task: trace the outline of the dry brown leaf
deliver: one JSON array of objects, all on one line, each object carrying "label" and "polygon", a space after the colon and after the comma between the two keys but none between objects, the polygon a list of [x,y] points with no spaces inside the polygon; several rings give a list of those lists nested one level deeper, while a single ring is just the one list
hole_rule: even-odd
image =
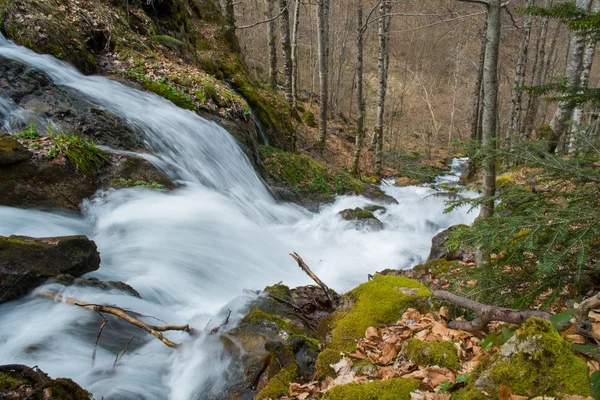
[{"label": "dry brown leaf", "polygon": [[386,366],[388,367],[381,368],[378,372],[378,377],[382,380],[387,380],[392,378],[396,375],[396,371],[395,371],[393,366]]},{"label": "dry brown leaf", "polygon": [[512,395],[512,389],[509,387],[505,385],[499,385],[498,392],[498,400],[509,400]]},{"label": "dry brown leaf", "polygon": [[567,395],[563,397],[562,400],[594,400],[594,398],[592,397],[586,397],[579,395]]},{"label": "dry brown leaf", "polygon": [[373,327],[369,327],[366,331],[365,336],[367,340],[376,341],[380,338],[378,329]]},{"label": "dry brown leaf", "polygon": [[511,394],[509,398],[509,400],[527,400],[530,399],[526,396],[522,396],[513,394]]},{"label": "dry brown leaf", "polygon": [[450,312],[449,308],[445,306],[442,306],[439,311],[439,315],[445,320],[449,320],[449,316]]}]

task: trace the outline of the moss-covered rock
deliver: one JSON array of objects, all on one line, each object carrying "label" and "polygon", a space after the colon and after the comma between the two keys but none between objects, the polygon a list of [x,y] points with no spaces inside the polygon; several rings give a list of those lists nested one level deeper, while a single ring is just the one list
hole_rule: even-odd
[{"label": "moss-covered rock", "polygon": [[453,369],[457,369],[460,365],[460,361],[457,354],[457,349],[453,342],[441,342],[423,341],[412,338],[403,343],[402,348],[402,352],[404,356],[414,363],[425,366],[438,366]]},{"label": "moss-covered rock", "polygon": [[530,318],[521,327],[512,338],[505,343],[498,354],[492,359],[485,362],[485,366],[475,380],[468,389],[488,392],[492,395],[497,394],[499,385],[509,386],[515,394],[532,397],[539,396],[553,396],[562,397],[566,395],[573,395],[590,396],[591,392],[588,368],[585,361],[575,355],[570,345],[552,326],[550,322],[537,318]]},{"label": "moss-covered rock", "polygon": [[310,127],[316,127],[317,125],[315,118],[314,113],[309,110],[305,110],[303,113],[302,118],[303,122]]},{"label": "moss-covered rock", "polygon": [[0,365],[0,398],[4,399],[19,400],[88,400],[92,399],[92,395],[70,379],[64,378],[51,379],[48,375],[36,367],[31,368],[23,365]]},{"label": "moss-covered rock", "polygon": [[0,137],[0,165],[12,164],[27,160],[31,158],[32,154],[15,139],[8,136],[3,136],[5,137]]},{"label": "moss-covered rock", "polygon": [[447,248],[450,237],[454,232],[460,229],[469,229],[468,225],[455,225],[438,233],[432,239],[432,244],[428,259],[430,261],[437,259],[444,259],[449,261],[458,260],[468,262],[474,261],[475,256],[473,251],[463,246],[455,250],[448,250]]},{"label": "moss-covered rock", "polygon": [[339,361],[341,352],[351,352],[355,350],[357,340],[363,337],[367,327],[393,324],[400,318],[403,311],[411,307],[422,308],[427,304],[430,291],[424,286],[416,281],[402,277],[392,276],[385,276],[376,274],[373,280],[362,284],[344,295],[342,304],[331,318],[323,320],[321,324],[321,330],[327,332],[329,338],[326,349],[321,352],[317,361],[317,368],[320,376],[332,375],[333,371],[328,365]]},{"label": "moss-covered rock", "polygon": [[407,400],[411,399],[410,393],[419,388],[420,381],[412,379],[394,378],[386,381],[375,381],[362,385],[352,383],[334,387],[327,392],[324,397],[325,400],[346,400],[350,399],[357,400]]},{"label": "moss-covered rock", "polygon": [[269,380],[266,386],[256,395],[255,400],[276,399],[289,393],[289,383],[293,382],[298,373],[298,364],[292,363],[284,368]]},{"label": "moss-covered rock", "polygon": [[103,290],[116,290],[133,296],[139,298],[142,296],[131,286],[121,281],[102,281],[95,278],[76,278],[71,275],[63,274],[55,277],[51,278],[49,282],[60,284],[66,286],[91,287]]},{"label": "moss-covered rock", "polygon": [[357,229],[363,228],[367,228],[373,230],[383,230],[383,223],[374,215],[372,211],[366,210],[358,207],[354,209],[347,209],[343,210],[338,213],[344,220],[351,221],[356,221],[355,225]]},{"label": "moss-covered rock", "polygon": [[100,257],[94,242],[83,236],[54,237],[50,238],[32,238],[20,236],[0,237],[0,303],[17,298],[48,279],[57,275],[66,274],[78,277],[84,274],[98,269],[100,265]]}]

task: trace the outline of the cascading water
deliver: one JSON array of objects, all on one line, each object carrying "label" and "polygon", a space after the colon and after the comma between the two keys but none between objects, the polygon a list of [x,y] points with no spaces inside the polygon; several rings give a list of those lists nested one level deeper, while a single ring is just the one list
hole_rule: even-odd
[{"label": "cascading water", "polygon": [[[86,94],[96,103],[121,116],[144,133],[148,147],[159,156],[153,161],[185,186],[169,194],[140,188],[109,190],[84,203],[81,217],[0,206],[0,235],[54,236],[84,233],[97,242],[102,259],[101,269],[89,275],[104,280],[118,280],[130,284],[143,296],[143,300],[118,292],[79,287],[52,287],[90,303],[115,304],[177,325],[186,323],[199,328],[219,324],[227,307],[238,317],[250,297],[243,289],[260,289],[280,281],[291,286],[311,283],[287,254],[296,250],[326,283],[341,293],[365,281],[369,273],[388,268],[408,268],[428,255],[431,237],[439,230],[457,223],[471,223],[475,216],[462,209],[444,215],[444,197],[430,196],[436,189],[421,187],[398,188],[383,184],[383,190],[400,201],[398,205],[386,205],[388,212],[379,215],[386,228],[379,232],[358,230],[336,214],[343,209],[373,203],[360,196],[342,196],[315,215],[294,205],[277,204],[231,136],[220,127],[151,93],[141,92],[105,78],[84,76],[65,63],[15,45],[0,37],[0,56],[23,62],[46,73],[56,84],[70,87]],[[235,370],[215,335],[191,339],[184,334],[170,333],[169,337],[185,344],[175,351],[135,329],[122,331],[105,328],[93,367],[90,358],[100,321],[97,315],[75,307],[32,296],[0,305],[0,364],[17,363],[36,365],[53,377],[68,376],[102,399],[213,399],[221,396],[228,378]],[[0,116],[4,125],[20,111],[11,103],[0,99]],[[112,368],[115,356],[134,334],[136,345]]]}]

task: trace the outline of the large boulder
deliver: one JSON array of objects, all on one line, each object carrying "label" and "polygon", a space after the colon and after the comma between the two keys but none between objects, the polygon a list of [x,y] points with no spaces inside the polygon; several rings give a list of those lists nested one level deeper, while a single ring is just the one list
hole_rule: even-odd
[{"label": "large boulder", "polygon": [[66,378],[62,378],[52,379],[36,366],[30,367],[24,365],[15,364],[11,365],[0,365],[0,399],[15,400],[88,400],[93,399],[92,395],[70,379]]},{"label": "large boulder", "polygon": [[66,87],[56,85],[42,72],[28,66],[22,62],[0,57],[0,96],[11,99],[16,105],[44,120],[50,119],[63,130],[79,136],[94,140],[100,144],[124,150],[137,150],[145,148],[143,141],[140,136],[126,120],[110,112],[79,91]]},{"label": "large boulder", "polygon": [[448,261],[460,260],[466,262],[473,262],[475,258],[475,254],[464,246],[456,250],[450,251],[446,248],[449,239],[452,232],[457,229],[466,228],[468,227],[465,225],[455,225],[436,234],[432,239],[432,246],[428,257],[428,261],[439,259],[444,259]]},{"label": "large boulder", "polygon": [[78,277],[98,269],[100,265],[100,257],[95,243],[84,236],[51,237],[47,238],[33,238],[20,236],[0,237],[0,303],[18,298],[37,286],[43,283],[49,278],[63,274],[67,274]]}]

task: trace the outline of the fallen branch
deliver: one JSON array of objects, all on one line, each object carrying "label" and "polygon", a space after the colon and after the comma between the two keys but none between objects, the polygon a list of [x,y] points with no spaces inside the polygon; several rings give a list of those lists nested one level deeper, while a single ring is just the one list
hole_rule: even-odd
[{"label": "fallen branch", "polygon": [[334,302],[329,289],[312,271],[299,255],[294,252],[289,254],[297,262],[299,267],[314,281],[322,288],[330,304],[334,305]]},{"label": "fallen branch", "polygon": [[592,330],[592,325],[589,319],[588,313],[592,310],[600,308],[600,292],[597,294],[582,301],[578,307],[573,315],[575,319],[575,323],[578,331],[582,334],[600,342],[600,336]]},{"label": "fallen branch", "polygon": [[103,320],[101,324],[96,338],[92,355],[92,367],[94,366],[96,355],[98,343],[101,335],[105,326],[108,322],[108,320],[104,315],[100,314],[102,316]]},{"label": "fallen branch", "polygon": [[230,319],[231,313],[232,313],[230,309],[228,309],[228,314],[224,322],[220,325],[214,328],[210,331],[210,334],[214,334],[218,332],[221,328],[227,325],[228,325]]},{"label": "fallen branch", "polygon": [[172,325],[164,326],[155,326],[147,324],[129,315],[122,309],[111,306],[85,303],[77,299],[63,296],[49,291],[39,293],[39,296],[81,307],[91,311],[113,315],[149,333],[171,348],[177,348],[180,344],[171,341],[160,332],[171,331],[184,331],[194,336],[199,332],[187,325],[176,326]]},{"label": "fallen branch", "polygon": [[126,344],[123,351],[119,354],[118,352],[112,367],[115,368],[119,360],[124,356],[127,351],[129,346],[131,343],[135,338],[135,336],[133,336]]},{"label": "fallen branch", "polygon": [[549,319],[552,314],[537,310],[517,310],[506,308],[486,305],[467,298],[456,295],[447,291],[438,290],[433,292],[433,297],[473,311],[479,316],[472,321],[466,321],[458,320],[452,321],[447,325],[452,329],[459,329],[467,331],[476,331],[485,328],[490,321],[500,321],[515,324],[520,324],[532,317],[537,317],[545,319]]}]

